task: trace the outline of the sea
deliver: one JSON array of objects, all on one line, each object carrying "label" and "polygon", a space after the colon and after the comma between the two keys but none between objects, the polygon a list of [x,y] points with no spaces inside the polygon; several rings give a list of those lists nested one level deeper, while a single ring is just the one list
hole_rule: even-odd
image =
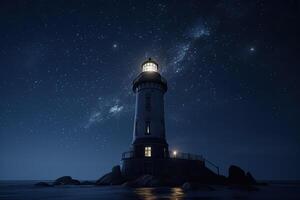
[{"label": "sea", "polygon": [[257,186],[258,190],[250,191],[238,188],[213,185],[214,191],[204,189],[200,190],[186,191],[179,187],[169,188],[128,188],[120,186],[95,186],[91,185],[81,186],[67,186],[45,187],[38,187],[34,185],[37,181],[0,181],[0,199],[11,200],[107,200],[117,200],[121,199],[128,200],[134,199],[145,200],[153,200],[160,199],[165,200],[169,199],[180,200],[188,199],[193,200],[233,199],[275,199],[282,200],[291,199],[300,200],[300,181],[274,181],[265,186]]}]

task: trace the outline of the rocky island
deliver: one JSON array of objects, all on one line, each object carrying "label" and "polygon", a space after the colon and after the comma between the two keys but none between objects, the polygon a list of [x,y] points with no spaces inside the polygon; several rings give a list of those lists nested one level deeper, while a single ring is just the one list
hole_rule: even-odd
[{"label": "rocky island", "polygon": [[185,190],[214,190],[213,185],[229,186],[235,188],[245,189],[250,190],[257,190],[254,185],[262,185],[262,183],[258,183],[253,177],[250,172],[245,173],[240,167],[233,165],[229,167],[229,173],[228,177],[223,176],[219,175],[208,177],[204,180],[197,180],[193,177],[182,177],[178,176],[170,177],[161,177],[145,174],[138,177],[134,179],[127,179],[122,176],[121,169],[119,165],[112,167],[112,171],[104,175],[96,181],[81,181],[74,179],[70,176],[64,176],[57,179],[52,182],[41,182],[34,184],[38,187],[56,187],[70,185],[86,185],[103,186],[107,186],[118,185],[124,187],[136,188],[145,187],[180,187]]}]

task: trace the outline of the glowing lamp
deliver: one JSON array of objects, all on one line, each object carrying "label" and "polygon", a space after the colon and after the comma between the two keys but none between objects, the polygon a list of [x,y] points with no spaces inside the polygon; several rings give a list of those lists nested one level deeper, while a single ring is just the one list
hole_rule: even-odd
[{"label": "glowing lamp", "polygon": [[177,154],[177,153],[176,149],[174,152],[173,150],[173,154],[175,158]]},{"label": "glowing lamp", "polygon": [[145,72],[158,72],[158,64],[155,62],[151,60],[151,58],[148,59],[150,60],[148,60],[142,64],[142,71]]}]

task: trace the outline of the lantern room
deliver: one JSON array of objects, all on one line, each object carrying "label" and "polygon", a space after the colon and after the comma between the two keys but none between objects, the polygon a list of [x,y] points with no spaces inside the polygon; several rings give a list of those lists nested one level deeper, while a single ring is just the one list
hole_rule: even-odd
[{"label": "lantern room", "polygon": [[149,58],[149,59],[142,64],[142,72],[158,72],[158,64]]}]

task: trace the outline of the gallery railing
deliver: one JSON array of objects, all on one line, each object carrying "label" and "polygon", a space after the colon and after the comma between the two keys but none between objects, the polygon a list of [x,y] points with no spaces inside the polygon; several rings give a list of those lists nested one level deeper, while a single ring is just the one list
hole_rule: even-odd
[{"label": "gallery railing", "polygon": [[[203,161],[205,160],[202,155],[198,155],[187,153],[177,152],[175,155],[174,152],[169,152],[169,158],[176,159],[194,160],[199,160]],[[122,159],[133,158],[134,156],[134,152],[132,151],[127,151],[122,154]]]},{"label": "gallery railing", "polygon": [[178,159],[193,160],[199,160],[204,162],[206,166],[213,170],[214,171],[219,175],[219,167],[210,161],[206,159],[201,155],[197,155],[188,153],[176,152],[172,151],[174,152],[169,152],[170,158],[174,159]]},{"label": "gallery railing", "polygon": [[[206,159],[204,161],[207,167],[208,167],[207,163],[208,164],[215,169],[218,175],[219,175],[219,167],[213,163]],[[209,166],[209,168],[210,168],[210,167]]]},{"label": "gallery railing", "polygon": [[188,153],[176,152],[170,152],[172,151],[169,152],[170,158],[177,159],[193,160],[199,160],[204,161],[204,159],[202,155],[197,155]]},{"label": "gallery railing", "polygon": [[[169,158],[174,159],[194,160],[199,160],[204,162],[206,166],[210,168],[211,169],[212,167],[214,172],[215,171],[219,176],[219,167],[210,161],[206,159],[201,155],[192,154],[188,153],[176,152],[175,154],[174,150],[172,153],[170,150],[169,154]],[[129,159],[134,157],[134,152],[132,151],[128,151],[123,153],[122,154],[122,159]]]}]

